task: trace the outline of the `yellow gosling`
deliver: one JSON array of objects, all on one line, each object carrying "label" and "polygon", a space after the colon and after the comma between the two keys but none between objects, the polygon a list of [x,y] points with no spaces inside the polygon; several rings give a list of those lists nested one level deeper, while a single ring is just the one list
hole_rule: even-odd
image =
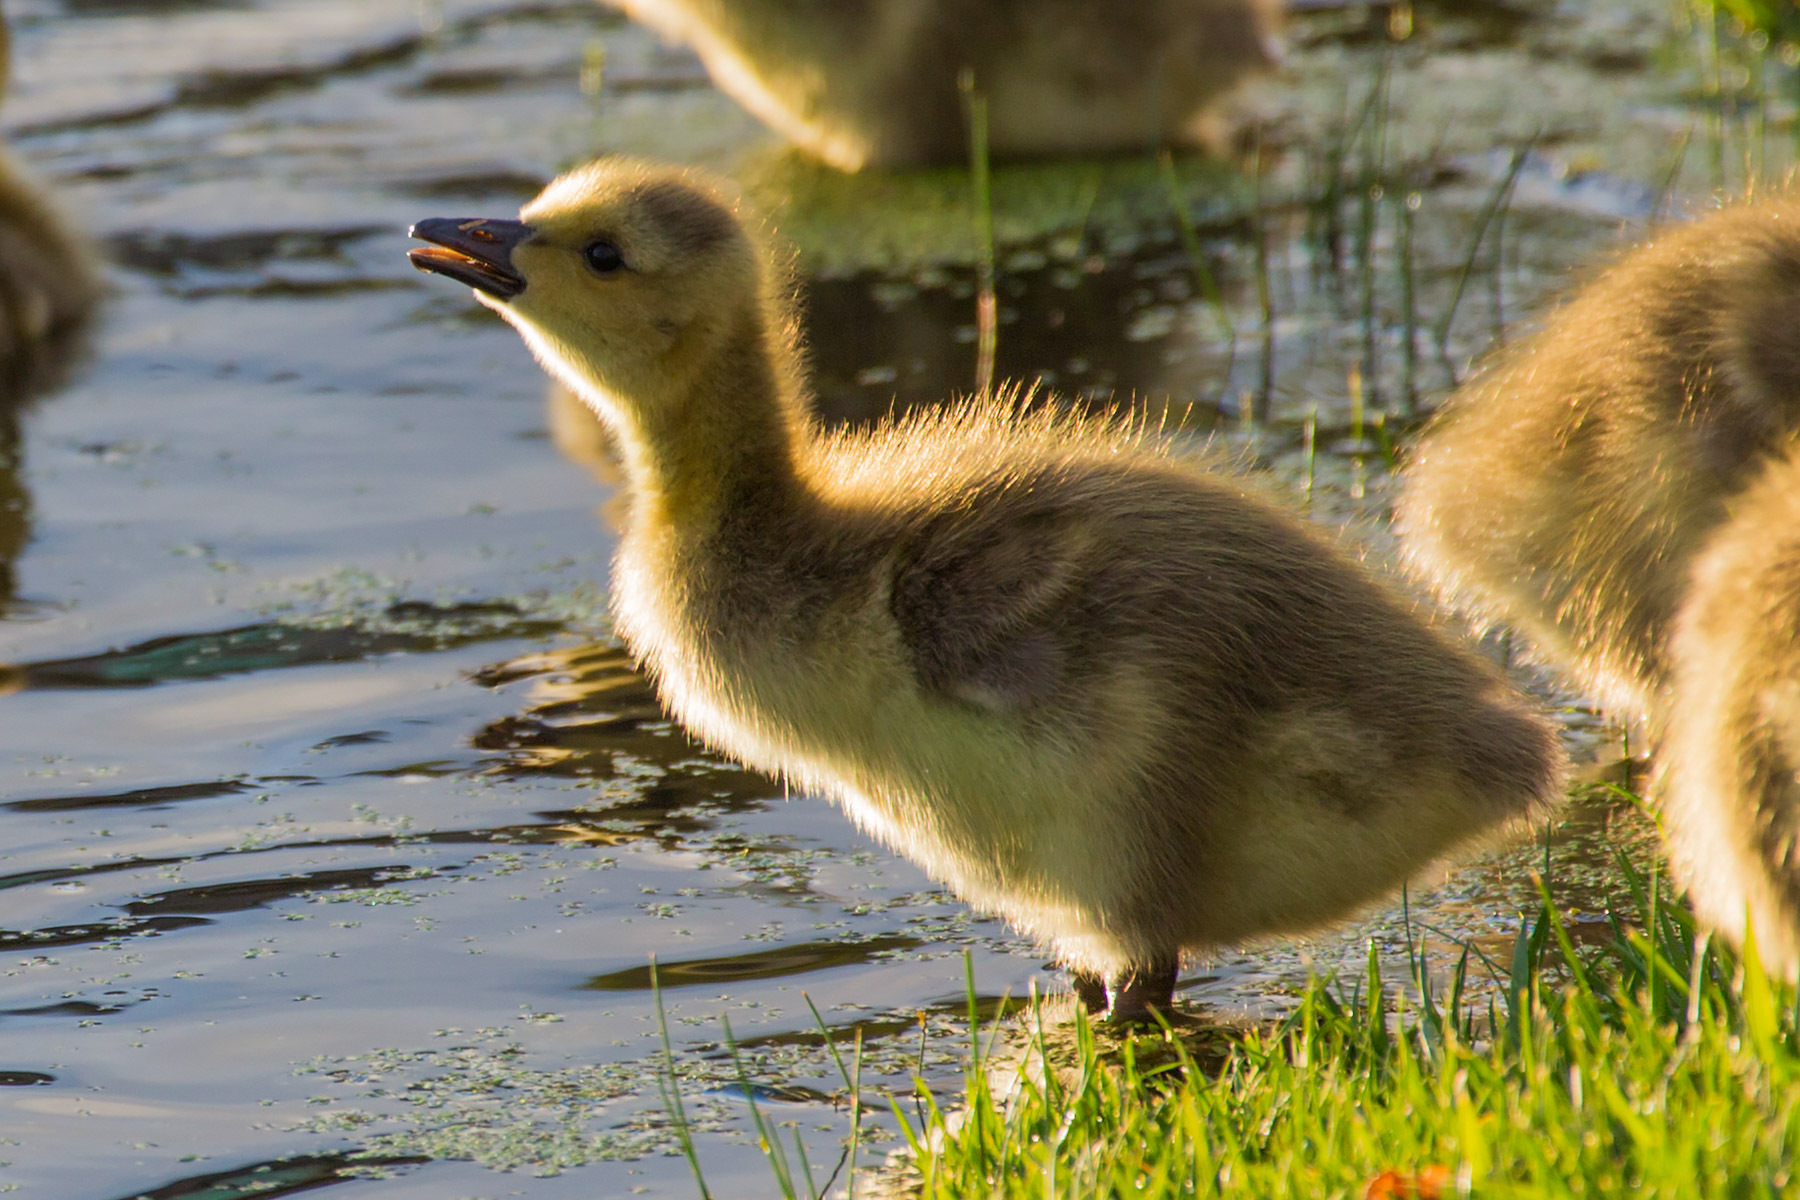
[{"label": "yellow gosling", "polygon": [[1234,481],[1175,460],[1163,440],[1113,420],[1035,411],[1003,396],[832,435],[814,427],[783,281],[714,185],[676,170],[606,160],[558,178],[514,220],[430,220],[415,225],[414,265],[460,280],[517,328],[541,363],[594,407],[621,446],[630,499],[611,590],[617,626],[680,721],[722,752],[837,798],[856,822],[981,908],[997,912],[1054,947],[1090,1008],[1126,1020],[1169,1004],[1180,954],[1329,922],[1378,897],[1457,844],[1560,798],[1564,766],[1554,732],[1487,664],[1445,640],[1322,535]]},{"label": "yellow gosling", "polygon": [[1685,226],[1663,230],[1575,293],[1535,335],[1506,351],[1451,397],[1412,455],[1396,519],[1409,562],[1447,598],[1483,618],[1514,626],[1611,708],[1646,717],[1657,710],[1668,680],[1667,636],[1699,548],[1770,454],[1778,452],[1800,416],[1800,203],[1786,197],[1731,207]]},{"label": "yellow gosling", "polygon": [[1678,616],[1670,642],[1671,688],[1654,786],[1662,810],[1673,872],[1688,888],[1697,913],[1710,924],[1740,942],[1748,920],[1765,963],[1790,978],[1800,966],[1800,448],[1777,461],[1742,498],[1695,563],[1689,599]]},{"label": "yellow gosling", "polygon": [[633,17],[697,51],[717,85],[786,139],[838,169],[967,161],[968,132],[958,89],[959,72],[970,68],[989,105],[990,146],[998,157],[1045,156],[1130,151],[1169,144],[1207,144],[1218,140],[1205,106],[1241,79],[1272,64],[1279,0],[905,0],[607,0]]}]

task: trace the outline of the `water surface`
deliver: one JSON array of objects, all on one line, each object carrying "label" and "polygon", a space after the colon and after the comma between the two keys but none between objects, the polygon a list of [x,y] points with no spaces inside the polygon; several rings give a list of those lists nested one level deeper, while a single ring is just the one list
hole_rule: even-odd
[{"label": "water surface", "polygon": [[[44,1200],[175,1200],[322,1190],[349,1197],[691,1195],[655,1081],[661,1043],[648,964],[656,956],[681,1087],[717,1194],[769,1193],[723,1017],[757,1102],[799,1131],[828,1172],[844,1128],[840,1085],[814,1023],[865,1036],[865,1090],[905,1092],[915,1072],[953,1097],[964,1048],[964,954],[983,1004],[1061,985],[1037,952],[859,834],[829,805],[710,756],[670,724],[607,631],[603,586],[612,533],[596,512],[609,490],[552,445],[543,379],[510,329],[404,261],[404,226],[423,215],[507,214],[557,169],[608,148],[724,167],[774,152],[765,133],[708,85],[693,59],[589,4],[495,0],[25,0],[9,6],[18,63],[3,118],[14,145],[106,244],[114,289],[86,361],[66,388],[9,411],[0,464],[0,722],[0,1185]],[[1261,200],[1244,180],[1199,231],[1225,313],[1213,307],[1168,215],[1127,230],[1079,223],[1002,249],[1001,371],[1101,404],[1132,396],[1303,490],[1305,421],[1317,420],[1312,511],[1383,553],[1385,474],[1372,414],[1405,389],[1399,257],[1390,207],[1363,242],[1301,201],[1336,138],[1353,164],[1358,136],[1344,122],[1380,78],[1385,34],[1355,13],[1326,12],[1298,28],[1288,70],[1253,93],[1267,150]],[[1480,258],[1440,357],[1424,333],[1412,385],[1426,403],[1531,299],[1650,216],[1689,113],[1661,5],[1617,1],[1574,16],[1547,6],[1430,8],[1388,64],[1390,162],[1417,166],[1416,302],[1428,322],[1447,310],[1479,212],[1521,140],[1538,133],[1504,228],[1499,292]],[[971,273],[953,262],[833,272],[804,288],[825,410],[860,420],[967,385],[973,367]],[[1359,963],[1368,938],[1397,955],[1407,928],[1394,906],[1317,938],[1229,952],[1193,971],[1185,994],[1223,1016],[1277,1011],[1310,970]],[[1530,898],[1528,845],[1427,875],[1411,891],[1413,931],[1501,946]],[[1595,809],[1551,836],[1561,872],[1604,859],[1610,811]],[[1605,758],[1614,735],[1574,698],[1557,697],[1575,749]],[[1237,418],[1262,397],[1274,420],[1246,435]],[[1360,432],[1347,378],[1367,369]],[[1262,322],[1258,258],[1267,264],[1273,322]]]}]

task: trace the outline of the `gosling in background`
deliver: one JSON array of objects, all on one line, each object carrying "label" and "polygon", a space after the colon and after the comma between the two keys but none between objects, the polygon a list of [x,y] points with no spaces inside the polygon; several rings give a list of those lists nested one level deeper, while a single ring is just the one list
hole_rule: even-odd
[{"label": "gosling in background", "polygon": [[1726,209],[1684,226],[1664,229],[1573,295],[1535,335],[1507,350],[1449,399],[1412,454],[1395,518],[1408,561],[1446,597],[1485,619],[1512,625],[1610,708],[1641,717],[1653,715],[1668,685],[1668,631],[1685,594],[1694,557],[1740,492],[1800,424],[1800,201],[1785,197]]},{"label": "gosling in background", "polygon": [[959,73],[970,68],[987,101],[990,147],[999,158],[1139,151],[1170,144],[1211,144],[1218,140],[1206,104],[1273,61],[1279,0],[782,0],[607,0],[634,18],[695,49],[719,87],[799,148],[841,170],[967,161],[968,127],[958,88]]},{"label": "gosling in background", "polygon": [[1005,396],[828,435],[813,426],[784,282],[714,184],[673,169],[606,160],[562,176],[512,220],[428,220],[415,225],[414,265],[461,281],[517,328],[541,363],[595,408],[621,446],[630,499],[611,590],[617,627],[681,722],[722,752],[837,798],[857,823],[978,905],[1052,945],[1090,1009],[1128,1020],[1169,1005],[1180,953],[1318,925],[1374,900],[1456,845],[1560,799],[1565,768],[1554,731],[1486,662],[1447,641],[1324,537],[1243,485],[1176,460],[1164,440],[1112,420],[1029,409]]},{"label": "gosling in background", "polygon": [[[82,333],[102,290],[99,256],[90,241],[65,217],[4,148],[0,146],[0,404],[15,403],[57,382],[80,348]],[[4,18],[0,15],[0,94],[4,93],[10,70],[10,37]]]},{"label": "gosling in background", "polygon": [[1800,452],[1799,447],[1777,462],[1739,499],[1694,566],[1689,598],[1679,614],[1670,643],[1671,685],[1654,789],[1660,803],[1672,866],[1703,921],[1740,941],[1748,919],[1764,962],[1790,979],[1800,967]]}]

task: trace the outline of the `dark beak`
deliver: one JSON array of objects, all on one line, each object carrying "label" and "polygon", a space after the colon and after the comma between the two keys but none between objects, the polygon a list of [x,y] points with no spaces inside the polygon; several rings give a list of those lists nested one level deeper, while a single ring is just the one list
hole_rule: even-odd
[{"label": "dark beak", "polygon": [[511,251],[534,234],[533,228],[522,222],[500,219],[459,219],[431,218],[412,225],[408,235],[434,245],[408,251],[409,260],[419,270],[441,274],[505,301],[523,293],[527,283],[512,266]]}]

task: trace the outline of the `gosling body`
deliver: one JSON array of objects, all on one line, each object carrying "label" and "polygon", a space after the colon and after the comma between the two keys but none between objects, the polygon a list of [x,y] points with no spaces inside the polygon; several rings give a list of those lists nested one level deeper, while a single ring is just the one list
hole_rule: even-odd
[{"label": "gosling body", "polygon": [[1673,873],[1687,888],[1699,916],[1734,940],[1741,940],[1748,922],[1765,964],[1791,978],[1800,966],[1800,452],[1776,461],[1741,498],[1695,562],[1690,590],[1670,640],[1671,690],[1653,788],[1661,808]]},{"label": "gosling body", "polygon": [[[21,401],[55,383],[80,349],[81,336],[102,291],[99,254],[89,239],[59,211],[53,199],[38,186],[10,152],[0,146],[0,403]],[[10,72],[10,37],[4,18],[0,15],[0,92],[4,92]]]},{"label": "gosling body", "polygon": [[608,0],[629,15],[696,50],[718,86],[795,145],[839,169],[966,161],[969,131],[958,88],[959,73],[969,68],[988,103],[990,147],[998,156],[1021,157],[1128,151],[1169,144],[1205,144],[1215,139],[1206,105],[1247,75],[1271,65],[1279,4],[1274,0],[1152,0],[1117,5],[1091,0]]},{"label": "gosling body", "polygon": [[1668,686],[1668,631],[1685,594],[1694,556],[1743,490],[1800,420],[1800,204],[1787,197],[1727,209],[1658,234],[1576,292],[1537,333],[1499,356],[1448,401],[1413,452],[1395,517],[1408,560],[1445,597],[1483,619],[1510,625],[1527,635],[1537,651],[1615,710],[1640,717],[1653,716]]},{"label": "gosling body", "polygon": [[[1115,421],[1038,411],[1004,396],[829,436],[812,427],[782,293],[724,200],[690,175],[604,162],[558,179],[513,222],[432,222],[414,230],[438,246],[413,252],[418,265],[463,279],[521,332],[541,362],[591,404],[618,437],[631,500],[612,582],[617,625],[679,720],[724,752],[837,798],[856,822],[964,896],[1050,944],[1096,1008],[1109,988],[1115,1017],[1167,1004],[1179,953],[1317,925],[1373,900],[1452,847],[1559,797],[1563,764],[1554,733],[1491,668],[1441,637],[1329,542],[1243,485],[1174,459],[1161,439]],[[602,246],[609,271],[582,266]]]}]

